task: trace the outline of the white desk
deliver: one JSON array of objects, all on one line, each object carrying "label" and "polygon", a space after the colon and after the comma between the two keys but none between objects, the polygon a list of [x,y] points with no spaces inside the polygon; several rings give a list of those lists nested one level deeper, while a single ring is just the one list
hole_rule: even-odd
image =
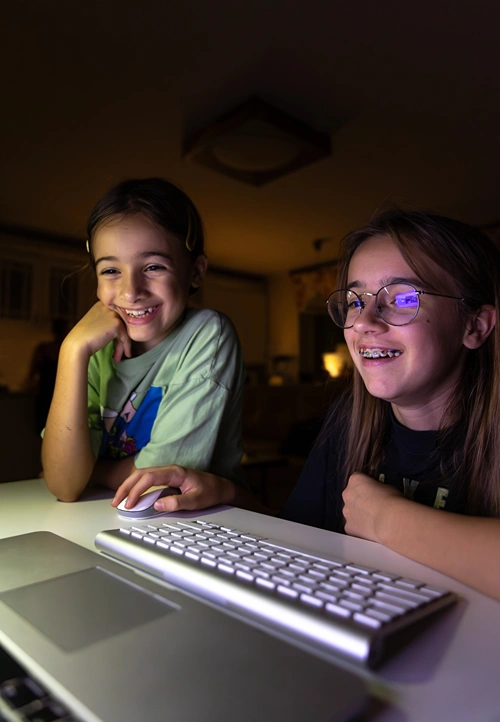
[{"label": "white desk", "polygon": [[[319,552],[349,556],[353,560],[455,590],[462,598],[458,606],[442,617],[419,638],[375,673],[364,673],[373,683],[374,696],[383,703],[375,702],[362,719],[377,722],[500,722],[500,692],[498,678],[500,666],[500,603],[482,595],[455,581],[373,543],[304,526],[229,507],[216,507],[210,510],[177,514],[178,517],[210,517],[215,521],[304,546]],[[118,527],[121,523],[116,512],[110,505],[111,492],[99,489],[91,498],[70,504],[55,501],[41,479],[0,484],[0,538],[40,530],[51,531],[90,549],[94,549],[94,538],[99,531]]]}]

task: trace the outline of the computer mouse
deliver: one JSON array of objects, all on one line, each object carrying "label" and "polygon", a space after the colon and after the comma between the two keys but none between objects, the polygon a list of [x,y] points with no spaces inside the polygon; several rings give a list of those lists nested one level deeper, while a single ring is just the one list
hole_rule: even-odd
[{"label": "computer mouse", "polygon": [[125,506],[128,496],[116,507],[119,515],[123,518],[130,519],[144,519],[167,513],[154,508],[154,503],[160,498],[169,495],[181,493],[179,489],[174,487],[163,487],[154,489],[143,494],[139,498],[134,507],[126,510]]}]

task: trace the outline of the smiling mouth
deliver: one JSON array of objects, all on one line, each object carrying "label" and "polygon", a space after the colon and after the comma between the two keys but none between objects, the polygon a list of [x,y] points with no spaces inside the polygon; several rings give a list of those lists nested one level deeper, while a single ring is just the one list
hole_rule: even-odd
[{"label": "smiling mouth", "polygon": [[129,310],[131,309],[122,309],[126,315],[132,318],[142,318],[154,312],[159,306],[154,306],[146,309]]},{"label": "smiling mouth", "polygon": [[379,348],[369,348],[359,347],[358,354],[364,358],[368,359],[391,358],[398,357],[403,353],[398,350]]}]

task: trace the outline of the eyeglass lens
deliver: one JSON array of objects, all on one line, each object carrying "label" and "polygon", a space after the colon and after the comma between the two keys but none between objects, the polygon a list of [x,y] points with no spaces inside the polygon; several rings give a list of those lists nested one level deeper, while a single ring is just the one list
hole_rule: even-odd
[{"label": "eyeglass lens", "polygon": [[[379,316],[390,325],[404,325],[412,321],[418,313],[419,305],[419,294],[411,285],[401,284],[389,284],[378,291],[375,298],[376,309]],[[369,298],[372,294],[357,294],[353,291],[342,289],[331,294],[327,303],[329,313],[334,323],[342,328],[352,327],[368,301],[364,296]]]}]

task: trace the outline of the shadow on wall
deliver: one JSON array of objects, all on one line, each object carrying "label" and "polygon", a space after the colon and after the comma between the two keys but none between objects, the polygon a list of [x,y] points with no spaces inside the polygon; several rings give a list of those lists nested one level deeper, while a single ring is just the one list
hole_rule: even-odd
[{"label": "shadow on wall", "polygon": [[2,462],[0,466],[0,482],[13,481],[37,477],[41,470],[40,452],[41,448],[41,437],[36,433],[34,424],[35,408],[35,395],[17,393],[13,394],[0,391],[0,436],[2,447]]}]

